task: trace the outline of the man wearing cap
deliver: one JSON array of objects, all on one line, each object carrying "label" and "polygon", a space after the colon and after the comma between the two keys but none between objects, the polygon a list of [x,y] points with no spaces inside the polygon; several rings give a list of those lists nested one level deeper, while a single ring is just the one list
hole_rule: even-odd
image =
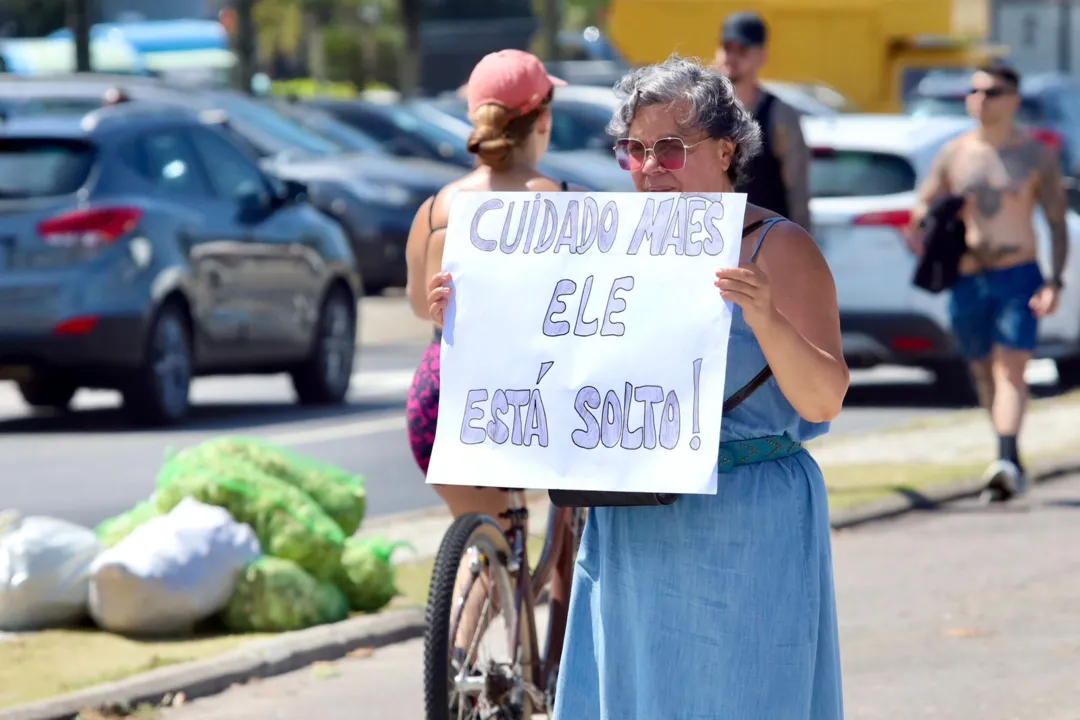
[{"label": "man wearing cap", "polygon": [[746,173],[748,179],[735,189],[748,194],[748,201],[784,216],[810,231],[809,192],[809,172],[810,154],[803,137],[798,113],[762,87],[759,81],[759,73],[767,59],[767,27],[760,16],[752,12],[740,12],[729,16],[724,22],[713,68],[731,81],[741,102],[752,114],[763,130],[763,151],[752,159]]}]

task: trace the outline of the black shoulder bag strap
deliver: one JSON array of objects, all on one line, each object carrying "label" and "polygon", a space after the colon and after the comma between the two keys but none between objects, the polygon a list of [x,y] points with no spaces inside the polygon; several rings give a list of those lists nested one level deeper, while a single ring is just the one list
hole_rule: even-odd
[{"label": "black shoulder bag strap", "polygon": [[[674,504],[678,498],[677,494],[568,490],[549,490],[549,497],[552,504],[558,507],[605,507],[628,506],[664,506]],[[762,387],[773,375],[771,367],[767,364],[755,377],[724,401],[722,408],[724,414],[728,414],[748,399],[754,392]],[[764,224],[767,220],[762,220],[745,227],[742,234],[744,238]]]}]

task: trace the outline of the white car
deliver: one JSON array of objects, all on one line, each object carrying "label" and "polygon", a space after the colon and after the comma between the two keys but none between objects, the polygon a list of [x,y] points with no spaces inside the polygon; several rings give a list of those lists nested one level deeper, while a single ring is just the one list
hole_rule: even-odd
[{"label": "white car", "polygon": [[[949,330],[948,291],[935,295],[911,284],[917,260],[902,239],[901,230],[909,221],[918,189],[933,159],[945,143],[974,126],[971,120],[963,118],[886,115],[838,115],[830,117],[804,117],[802,121],[806,141],[813,153],[810,172],[812,231],[834,274],[838,294],[845,355],[852,368],[888,364],[923,367],[936,373],[938,389],[944,394],[970,401],[972,396],[970,379]],[[1059,311],[1040,323],[1037,356],[1056,359],[1061,386],[1080,386],[1080,215],[1068,211],[1070,247]],[[1050,248],[1049,231],[1041,210],[1035,216],[1043,274],[1049,274]]]}]

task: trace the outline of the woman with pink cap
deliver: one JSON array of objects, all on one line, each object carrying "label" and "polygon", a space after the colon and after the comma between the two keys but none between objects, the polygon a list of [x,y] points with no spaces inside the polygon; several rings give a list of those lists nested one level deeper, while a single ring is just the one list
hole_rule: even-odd
[{"label": "woman with pink cap", "polygon": [[[405,246],[408,269],[407,294],[416,316],[431,320],[427,289],[434,276],[440,274],[447,221],[452,200],[457,193],[473,191],[521,191],[544,192],[566,190],[564,186],[539,173],[535,167],[550,143],[551,117],[549,109],[555,87],[566,83],[548,75],[539,58],[520,50],[504,50],[487,55],[474,68],[467,86],[469,116],[474,126],[467,149],[479,158],[476,170],[448,185],[419,208]],[[435,327],[433,339],[425,352],[413,380],[406,408],[408,435],[412,451],[421,470],[426,474],[435,436],[440,384],[439,376],[441,327]],[[506,493],[498,489],[445,486],[435,488],[455,517],[472,512],[497,517],[507,509]],[[480,606],[466,611],[458,634],[464,639],[472,636]],[[551,595],[557,600],[568,601],[568,589],[556,567]],[[561,646],[561,633],[552,651],[555,658]]]}]

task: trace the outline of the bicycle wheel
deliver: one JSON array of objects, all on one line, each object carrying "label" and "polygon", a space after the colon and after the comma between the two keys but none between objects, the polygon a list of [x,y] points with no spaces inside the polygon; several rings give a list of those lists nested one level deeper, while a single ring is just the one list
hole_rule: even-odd
[{"label": "bicycle wheel", "polygon": [[[518,580],[508,566],[512,560],[512,554],[502,528],[493,518],[479,514],[467,514],[456,519],[446,533],[436,557],[426,612],[426,627],[424,644],[426,720],[458,720],[488,718],[495,720],[530,720],[533,710],[543,706],[543,697],[537,690],[532,674],[537,665],[534,649],[536,637],[531,598],[526,591],[517,605]],[[481,607],[474,632],[468,634],[468,647],[457,647],[459,624],[476,603]],[[490,641],[493,657],[482,659],[482,645],[488,647]],[[493,632],[498,624],[502,625],[504,633]],[[481,599],[467,602],[478,591]]]}]

